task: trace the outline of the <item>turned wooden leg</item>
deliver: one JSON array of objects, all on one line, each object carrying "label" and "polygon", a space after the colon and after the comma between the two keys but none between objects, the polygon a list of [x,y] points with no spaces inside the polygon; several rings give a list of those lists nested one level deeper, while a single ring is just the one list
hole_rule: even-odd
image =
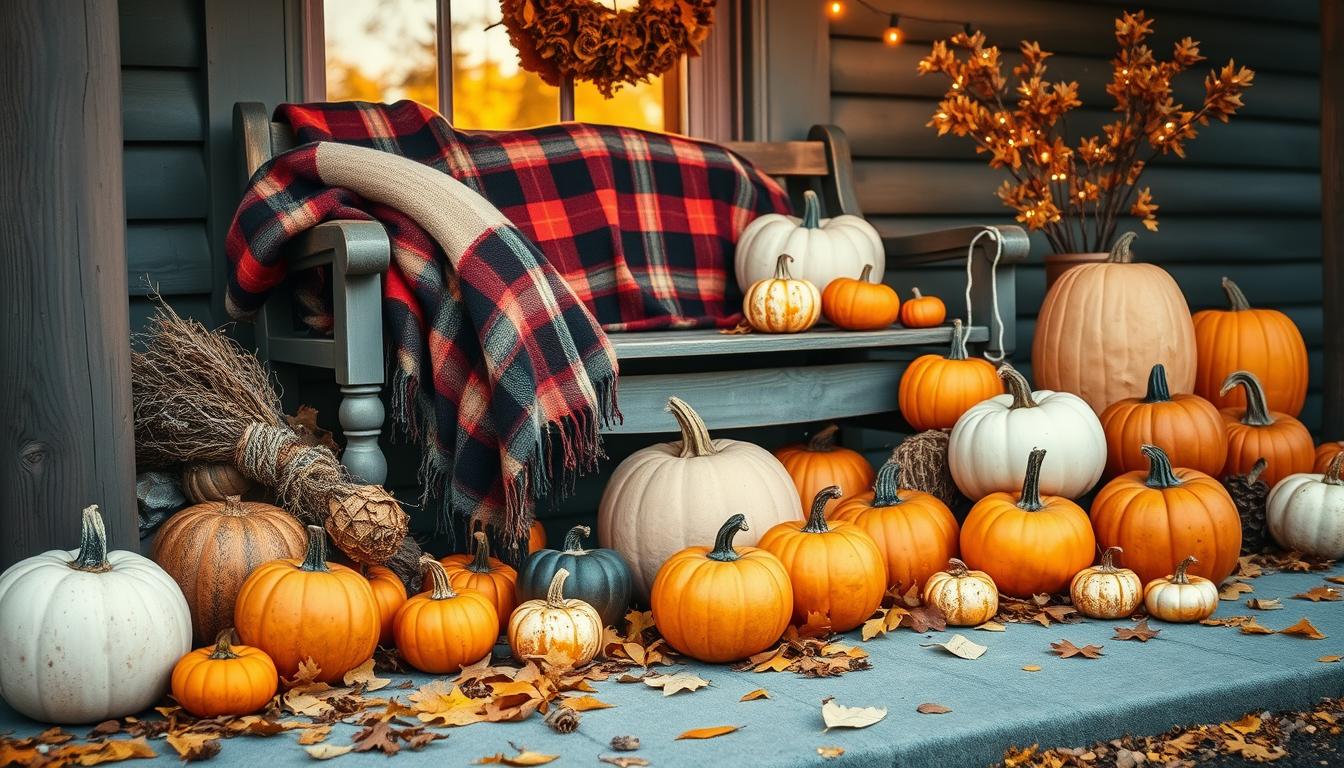
[{"label": "turned wooden leg", "polygon": [[379,446],[379,439],[385,419],[385,410],[380,397],[381,386],[376,384],[342,386],[340,390],[343,396],[339,409],[339,419],[346,441],[346,446],[341,458],[342,463],[354,478],[365,483],[380,484],[385,482],[387,474],[387,461]]}]

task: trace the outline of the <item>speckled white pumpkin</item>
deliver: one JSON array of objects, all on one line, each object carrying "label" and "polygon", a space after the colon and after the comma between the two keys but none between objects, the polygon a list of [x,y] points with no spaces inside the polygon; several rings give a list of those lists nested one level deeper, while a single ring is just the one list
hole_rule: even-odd
[{"label": "speckled white pumpkin", "polygon": [[107,552],[103,522],[95,505],[84,509],[80,550],[53,550],[20,561],[0,575],[0,695],[12,708],[37,721],[52,723],[90,723],[135,714],[154,704],[167,692],[174,663],[191,649],[190,611],[183,594],[171,577],[152,561],[129,551]]},{"label": "speckled white pumpkin", "polygon": [[1335,456],[1325,474],[1303,473],[1293,474],[1279,481],[1270,492],[1266,504],[1266,520],[1271,536],[1283,548],[1333,560],[1344,557],[1344,483],[1341,479],[1341,465],[1344,461],[1344,452]]}]

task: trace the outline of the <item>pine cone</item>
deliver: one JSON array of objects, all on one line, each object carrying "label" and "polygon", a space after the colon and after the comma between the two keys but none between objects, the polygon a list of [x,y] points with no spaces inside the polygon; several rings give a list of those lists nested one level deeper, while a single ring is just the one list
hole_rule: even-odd
[{"label": "pine cone", "polygon": [[329,501],[325,527],[336,545],[350,557],[361,563],[371,565],[384,563],[397,553],[408,531],[408,517],[393,496],[380,485],[357,486],[353,493],[342,499]]},{"label": "pine cone", "polygon": [[1267,464],[1265,459],[1260,458],[1246,475],[1232,475],[1223,479],[1223,484],[1233,499],[1241,520],[1242,532],[1242,553],[1253,554],[1263,552],[1269,544],[1269,540],[1266,521],[1266,503],[1270,488],[1260,478]]},{"label": "pine cone", "polygon": [[901,488],[924,491],[936,497],[951,508],[960,502],[960,494],[953,480],[948,461],[949,434],[942,430],[928,430],[907,438],[900,443],[892,453],[900,467],[898,482]]},{"label": "pine cone", "polygon": [[557,705],[546,716],[544,722],[555,731],[562,734],[572,733],[579,727],[580,719],[579,713],[567,706]]}]

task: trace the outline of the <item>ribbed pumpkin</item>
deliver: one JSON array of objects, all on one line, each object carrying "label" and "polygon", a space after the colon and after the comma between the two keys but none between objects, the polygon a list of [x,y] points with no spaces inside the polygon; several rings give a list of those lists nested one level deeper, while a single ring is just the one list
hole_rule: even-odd
[{"label": "ribbed pumpkin", "polygon": [[399,577],[386,566],[369,566],[364,569],[364,573],[374,594],[380,617],[380,628],[379,645],[386,647],[393,647],[395,641],[394,632],[394,619],[398,611],[408,598],[405,586]]},{"label": "ribbed pumpkin", "polygon": [[513,612],[508,624],[508,642],[516,660],[523,661],[533,658],[544,658],[549,665],[570,669],[586,664],[593,659],[601,646],[604,632],[603,621],[595,609],[583,600],[565,597],[563,589],[570,572],[561,567],[554,573],[544,598],[525,601]]},{"label": "ribbed pumpkin", "polygon": [[307,549],[303,559],[278,559],[257,566],[243,584],[235,604],[235,624],[242,641],[269,654],[281,676],[293,678],[304,659],[312,659],[321,670],[316,680],[331,683],[370,658],[376,648],[381,626],[377,603],[367,579],[351,568],[327,562],[326,533],[321,526],[309,525]]},{"label": "ribbed pumpkin", "polygon": [[674,650],[703,662],[722,663],[748,657],[774,645],[786,629],[793,612],[793,591],[787,570],[777,557],[762,548],[750,547],[734,548],[734,537],[749,527],[743,514],[734,514],[722,524],[713,547],[691,546],[669,557],[657,574],[651,590],[651,609],[656,628]]},{"label": "ribbed pumpkin", "polygon": [[1187,623],[1199,621],[1209,617],[1217,610],[1219,599],[1217,582],[1188,573],[1189,566],[1198,562],[1194,556],[1187,556],[1177,565],[1173,574],[1149,582],[1144,588],[1144,605],[1148,613],[1159,620],[1177,623]]},{"label": "ribbed pumpkin", "polygon": [[886,588],[886,570],[881,552],[871,537],[862,529],[846,521],[827,522],[824,512],[829,502],[841,497],[840,489],[836,485],[821,489],[815,496],[808,521],[782,522],[763,534],[759,546],[779,558],[789,575],[794,597],[793,622],[804,625],[811,613],[818,613],[827,617],[834,632],[844,632],[859,626],[879,607]]},{"label": "ribbed pumpkin", "polygon": [[917,358],[903,371],[898,390],[898,402],[902,416],[917,431],[932,429],[951,429],[962,415],[974,405],[1002,393],[1003,386],[992,364],[981,358],[968,356],[965,339],[965,331],[960,319],[955,319],[953,325],[951,345],[947,355],[927,354]]},{"label": "ribbed pumpkin", "polygon": [[1076,574],[1071,581],[1069,590],[1071,601],[1077,610],[1087,617],[1099,619],[1115,619],[1130,616],[1142,602],[1144,583],[1132,569],[1115,567],[1113,557],[1123,551],[1120,547],[1111,546],[1103,551],[1099,565],[1086,568]]},{"label": "ribbed pumpkin", "polygon": [[547,538],[545,529],[540,521],[534,519],[529,529],[528,553],[530,554],[546,547],[547,543]]},{"label": "ribbed pumpkin", "polygon": [[265,503],[241,501],[235,494],[222,501],[207,501],[187,508],[168,518],[155,538],[153,558],[180,586],[191,609],[193,632],[196,644],[203,645],[216,638],[222,629],[234,626],[234,601],[244,581],[256,566],[271,560],[302,557],[305,549],[305,534],[303,525],[281,508]]},{"label": "ribbed pumpkin", "polygon": [[1220,391],[1228,392],[1239,386],[1245,390],[1247,402],[1245,408],[1221,408],[1229,443],[1228,457],[1222,475],[1246,474],[1262,456],[1266,461],[1267,467],[1261,478],[1271,487],[1290,474],[1311,471],[1315,463],[1315,448],[1310,433],[1300,421],[1285,413],[1269,411],[1262,388],[1256,376],[1248,371],[1236,371],[1228,376]]},{"label": "ribbed pumpkin", "polygon": [[1071,392],[1083,398],[1098,414],[1111,404],[1125,398],[1143,396],[1146,379],[1153,365],[1163,362],[1175,392],[1192,392],[1196,371],[1196,341],[1188,304],[1172,276],[1156,265],[1131,262],[1130,245],[1136,235],[1127,232],[1118,238],[1106,262],[1082,264],[1069,269],[1054,282],[1042,303],[1033,340],[1032,371],[1037,385],[1044,389]]},{"label": "ribbed pumpkin", "polygon": [[961,558],[969,567],[987,572],[1003,594],[1023,598],[1042,593],[1057,593],[1066,589],[1075,573],[1092,563],[1096,544],[1087,516],[1073,501],[1060,496],[1042,496],[1040,492],[1041,466],[1047,452],[1036,448],[1029,456],[1019,498],[1007,492],[995,492],[978,501],[972,508],[962,526],[960,540]]},{"label": "ribbed pumpkin", "polygon": [[1146,397],[1122,399],[1105,409],[1100,418],[1107,443],[1107,475],[1111,477],[1127,472],[1145,469],[1148,463],[1139,446],[1150,443],[1162,447],[1174,465],[1198,470],[1211,475],[1219,476],[1227,458],[1227,436],[1222,417],[1214,405],[1196,394],[1170,394],[1163,364],[1158,363],[1151,369]]},{"label": "ribbed pumpkin", "polygon": [[[867,459],[857,451],[837,445],[838,426],[831,424],[819,430],[805,443],[793,444],[777,449],[774,453],[794,481],[803,507],[809,507],[819,491],[830,486],[838,486],[844,495],[855,494],[871,486],[875,473]],[[833,500],[826,505],[828,513],[836,505]]]},{"label": "ribbed pumpkin", "polygon": [[1220,482],[1204,473],[1186,468],[1173,468],[1162,448],[1148,444],[1140,448],[1151,464],[1149,470],[1126,473],[1110,481],[1096,494],[1091,509],[1092,526],[1102,547],[1122,547],[1126,554],[1125,562],[1145,583],[1168,573],[1172,563],[1184,555],[1193,554],[1201,560],[1197,573],[1219,582],[1236,568],[1241,546],[1241,522],[1235,504]]},{"label": "ribbed pumpkin", "polygon": [[633,590],[633,579],[629,566],[618,552],[608,548],[587,549],[583,548],[583,539],[590,535],[591,529],[585,525],[571,527],[565,538],[562,551],[543,549],[530,555],[519,574],[517,584],[518,601],[544,598],[556,573],[562,568],[570,573],[565,589],[571,597],[582,600],[597,610],[606,626],[616,626],[625,615],[631,602]]},{"label": "ribbed pumpkin", "polygon": [[977,626],[991,620],[997,615],[999,603],[997,585],[986,572],[970,570],[964,562],[957,558],[950,558],[946,571],[940,571],[932,575],[925,586],[922,596],[924,604],[934,606],[942,610],[948,624],[952,626]]},{"label": "ribbed pumpkin", "polygon": [[1313,472],[1318,473],[1324,473],[1327,469],[1335,456],[1344,451],[1344,441],[1332,441],[1320,444],[1316,448]]},{"label": "ribbed pumpkin", "polygon": [[423,556],[420,563],[432,588],[407,600],[394,615],[394,637],[400,656],[415,669],[432,674],[452,673],[479,660],[490,653],[499,635],[499,619],[491,598],[472,590],[455,591],[442,565],[428,556]]},{"label": "ribbed pumpkin", "polygon": [[846,498],[835,508],[831,519],[853,523],[872,537],[883,557],[888,585],[903,592],[916,584],[923,584],[958,553],[958,525],[950,510],[936,497],[921,491],[898,488],[900,467],[893,458],[878,470],[872,490]]},{"label": "ribbed pumpkin", "polygon": [[249,491],[253,486],[253,482],[231,465],[222,463],[190,463],[183,469],[181,480],[183,493],[194,503],[202,503],[210,501],[222,501],[231,496],[241,496]]},{"label": "ribbed pumpkin", "polygon": [[806,280],[791,278],[788,265],[793,260],[789,254],[780,254],[777,260],[774,276],[754,283],[747,288],[743,302],[743,312],[746,320],[755,331],[767,333],[795,333],[805,331],[814,326],[820,317],[822,301],[820,293],[815,285]]},{"label": "ribbed pumpkin", "polygon": [[865,264],[858,278],[840,277],[833,280],[821,291],[822,313],[828,321],[842,329],[858,331],[882,329],[892,325],[900,315],[901,302],[895,290],[881,282],[872,282],[872,264]]},{"label": "ribbed pumpkin", "polygon": [[[499,632],[503,633],[507,629],[508,619],[517,604],[517,572],[513,567],[490,555],[490,545],[486,533],[478,530],[473,533],[474,553],[449,555],[439,559],[454,589],[460,591],[471,590],[485,595],[494,604],[499,620]],[[425,587],[431,586],[427,581]]]},{"label": "ribbed pumpkin", "polygon": [[1242,290],[1225,276],[1221,282],[1229,303],[1228,310],[1209,309],[1195,313],[1193,317],[1198,355],[1198,364],[1194,392],[1206,398],[1221,408],[1231,407],[1244,408],[1247,400],[1241,391],[1225,391],[1221,385],[1232,372],[1243,371],[1253,373],[1263,385],[1267,408],[1296,417],[1301,413],[1308,389],[1308,356],[1303,337],[1293,321],[1283,312],[1273,309],[1252,308]]},{"label": "ribbed pumpkin", "polygon": [[1344,556],[1344,482],[1341,478],[1341,469],[1344,465],[1344,454],[1336,454],[1324,474],[1304,473],[1290,476],[1276,485],[1271,492],[1266,504],[1266,517],[1269,530],[1274,539],[1282,547],[1312,556],[1334,560]]},{"label": "ribbed pumpkin", "polygon": [[179,660],[172,672],[171,689],[174,697],[185,710],[198,717],[239,716],[253,713],[265,707],[275,694],[279,683],[277,670],[271,658],[258,648],[231,644],[232,627],[221,630],[215,645],[192,651]]},{"label": "ribbed pumpkin", "polygon": [[913,287],[912,292],[912,297],[901,305],[899,318],[902,324],[909,328],[918,328],[935,327],[943,323],[946,317],[946,308],[943,301],[936,296],[930,296],[923,295],[918,287]]}]

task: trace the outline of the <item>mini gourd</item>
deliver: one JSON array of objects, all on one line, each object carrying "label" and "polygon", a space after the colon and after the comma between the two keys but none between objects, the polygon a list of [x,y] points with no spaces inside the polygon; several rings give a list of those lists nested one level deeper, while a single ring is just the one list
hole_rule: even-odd
[{"label": "mini gourd", "polygon": [[1266,516],[1270,532],[1276,542],[1285,549],[1298,551],[1308,555],[1333,560],[1344,558],[1344,483],[1341,479],[1341,468],[1344,464],[1344,453],[1337,453],[1323,475],[1303,473],[1291,475],[1274,486],[1267,501]]},{"label": "mini gourd", "polygon": [[743,316],[754,330],[766,333],[796,333],[808,330],[815,325],[820,317],[822,301],[817,286],[806,280],[792,277],[789,268],[792,257],[788,254],[779,254],[773,276],[753,283],[746,290],[743,302]]},{"label": "mini gourd", "polygon": [[561,664],[570,669],[584,665],[593,659],[600,648],[604,629],[602,618],[592,606],[580,599],[566,599],[562,591],[570,574],[568,570],[561,568],[555,572],[544,599],[525,601],[515,611],[508,623],[508,640],[514,656],[519,661],[540,658],[552,665]]},{"label": "mini gourd", "polygon": [[910,328],[922,328],[935,327],[943,323],[946,317],[946,308],[944,302],[936,296],[922,294],[921,289],[915,286],[912,290],[912,297],[901,305],[899,319],[903,326]]},{"label": "mini gourd", "polygon": [[779,214],[765,214],[754,219],[744,228],[736,246],[734,268],[739,288],[744,292],[755,282],[771,277],[780,253],[789,253],[797,257],[796,274],[817,286],[825,286],[837,278],[858,274],[864,265],[870,265],[876,274],[883,274],[885,266],[885,250],[878,232],[862,216],[842,215],[829,219],[821,218],[820,200],[813,189],[804,192],[804,212],[801,218]]},{"label": "mini gourd", "polygon": [[1200,621],[1211,616],[1217,610],[1219,598],[1217,585],[1211,580],[1188,574],[1188,567],[1196,562],[1195,556],[1187,556],[1176,567],[1172,575],[1150,581],[1144,589],[1144,606],[1150,615],[1161,620],[1176,623],[1187,623]]},{"label": "mini gourd", "polygon": [[[489,598],[495,607],[499,622],[497,632],[501,634],[507,629],[509,617],[518,603],[517,590],[518,573],[515,569],[497,558],[491,556],[488,535],[483,531],[478,530],[473,533],[474,552],[469,554],[454,554],[440,559],[454,590],[479,592]],[[431,586],[427,579],[425,586]]]},{"label": "mini gourd", "polygon": [[999,611],[998,590],[993,578],[983,571],[973,571],[959,558],[950,558],[946,570],[933,574],[924,588],[922,597],[925,604],[935,606],[943,612],[949,626],[978,626],[994,618]]},{"label": "mini gourd", "polygon": [[898,391],[898,401],[901,414],[915,430],[950,429],[973,406],[1001,394],[1004,389],[993,365],[983,358],[968,356],[966,344],[966,331],[959,318],[953,324],[951,343],[948,355],[928,354],[915,358],[902,374]]},{"label": "mini gourd", "polygon": [[499,635],[499,623],[494,604],[486,595],[473,590],[458,591],[453,588],[442,564],[424,555],[419,562],[431,586],[430,590],[411,597],[397,611],[393,620],[395,642],[401,657],[414,668],[430,674],[446,674],[455,672],[489,654]]},{"label": "mini gourd", "polygon": [[1255,374],[1245,371],[1234,371],[1224,382],[1220,392],[1227,393],[1238,387],[1245,390],[1246,402],[1245,408],[1227,407],[1221,409],[1229,444],[1227,460],[1222,475],[1243,474],[1248,473],[1258,459],[1263,458],[1268,462],[1263,478],[1271,487],[1290,474],[1312,471],[1315,460],[1315,447],[1309,431],[1299,420],[1288,414],[1269,410],[1261,384]]},{"label": "mini gourd", "polygon": [[585,549],[582,541],[591,534],[591,529],[585,525],[571,527],[565,538],[562,551],[543,549],[530,555],[518,576],[518,599],[522,601],[544,598],[557,572],[562,568],[571,574],[565,584],[569,596],[582,600],[597,610],[605,626],[616,626],[625,615],[632,599],[633,579],[629,566],[618,552],[608,548]]},{"label": "mini gourd", "polygon": [[1114,564],[1114,556],[1122,552],[1122,548],[1111,546],[1103,551],[1099,565],[1086,568],[1076,574],[1070,584],[1070,598],[1076,609],[1085,616],[1097,619],[1116,619],[1130,616],[1143,601],[1143,583],[1135,572],[1127,568],[1117,568]]},{"label": "mini gourd", "polygon": [[896,291],[884,283],[872,281],[872,264],[865,264],[858,278],[842,277],[836,278],[824,287],[821,296],[823,314],[828,321],[839,328],[856,331],[875,330],[886,328],[893,324],[900,315],[901,302]]},{"label": "mini gourd", "polygon": [[250,714],[264,708],[276,693],[279,681],[276,667],[270,657],[258,648],[231,643],[232,627],[221,630],[214,645],[197,649],[184,656],[173,669],[171,687],[173,695],[186,711],[198,717],[239,716]]},{"label": "mini gourd", "polygon": [[[817,431],[807,442],[787,445],[777,449],[774,453],[793,480],[804,508],[809,508],[819,491],[833,485],[839,487],[844,495],[851,495],[871,486],[875,473],[870,463],[861,453],[837,444],[838,426],[830,424]],[[836,501],[827,503],[827,513],[834,509]]]}]

